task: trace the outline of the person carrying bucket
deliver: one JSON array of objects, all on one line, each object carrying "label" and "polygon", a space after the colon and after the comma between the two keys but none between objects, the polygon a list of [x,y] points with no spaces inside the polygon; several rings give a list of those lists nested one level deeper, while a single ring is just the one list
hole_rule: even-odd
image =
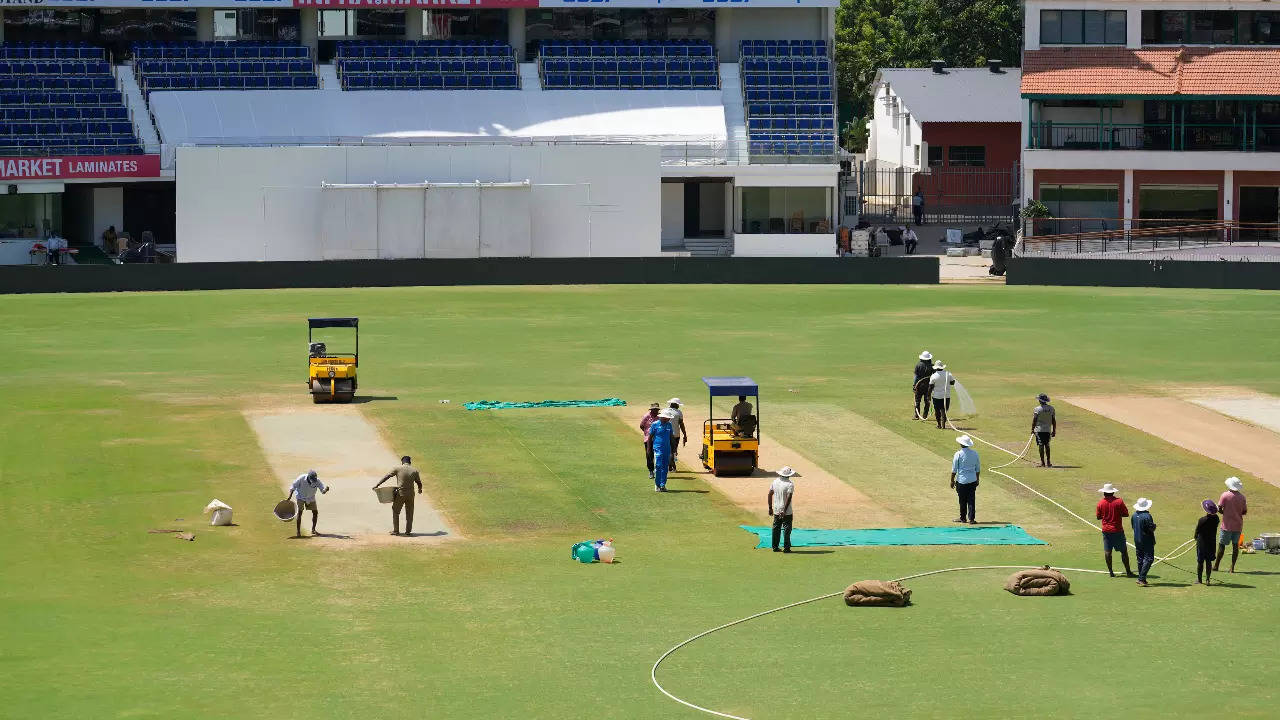
[{"label": "person carrying bucket", "polygon": [[405,535],[412,535],[412,527],[414,511],[414,489],[416,484],[417,494],[422,494],[423,489],[418,470],[411,465],[411,457],[403,456],[400,464],[385,475],[373,486],[375,490],[387,480],[394,476],[398,482],[394,491],[392,508],[393,518],[393,529],[390,535],[399,535],[399,518],[402,507],[405,513]]},{"label": "person carrying bucket", "polygon": [[329,490],[319,479],[316,470],[312,469],[296,478],[290,487],[288,499],[292,499],[296,495],[298,505],[296,515],[296,537],[303,537],[301,533],[301,520],[304,509],[309,509],[312,514],[311,532],[313,536],[317,534],[318,508],[316,501],[316,490],[326,495]]},{"label": "person carrying bucket", "polygon": [[654,456],[654,479],[656,492],[666,492],[666,483],[672,450],[673,438],[673,429],[671,423],[672,415],[669,408],[659,412],[658,421],[650,425],[649,432],[649,442],[652,448]]}]

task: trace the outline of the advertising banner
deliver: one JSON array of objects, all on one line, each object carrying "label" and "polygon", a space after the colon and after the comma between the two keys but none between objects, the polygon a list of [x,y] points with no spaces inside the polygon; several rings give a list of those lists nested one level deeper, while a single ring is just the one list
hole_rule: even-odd
[{"label": "advertising banner", "polygon": [[0,158],[0,182],[124,178],[152,178],[160,176],[160,155],[18,157]]}]

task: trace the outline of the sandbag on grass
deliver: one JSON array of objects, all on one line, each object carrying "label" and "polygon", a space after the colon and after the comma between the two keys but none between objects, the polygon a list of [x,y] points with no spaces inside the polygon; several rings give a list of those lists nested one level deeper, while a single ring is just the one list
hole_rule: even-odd
[{"label": "sandbag on grass", "polygon": [[904,587],[898,581],[864,580],[850,585],[844,592],[844,600],[848,606],[883,606],[902,607],[909,604],[912,591]]},{"label": "sandbag on grass", "polygon": [[1007,579],[1004,588],[1008,592],[1020,596],[1049,596],[1069,593],[1070,585],[1068,580],[1062,573],[1047,566],[1037,569],[1029,569],[1016,572]]}]

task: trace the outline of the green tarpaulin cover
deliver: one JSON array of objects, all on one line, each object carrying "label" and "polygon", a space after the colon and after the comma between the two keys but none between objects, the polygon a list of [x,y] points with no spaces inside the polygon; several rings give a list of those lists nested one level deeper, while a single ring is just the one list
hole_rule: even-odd
[{"label": "green tarpaulin cover", "polygon": [[598,400],[549,400],[529,402],[481,401],[464,403],[464,408],[470,410],[508,409],[521,408],[551,408],[574,407],[594,407],[625,406],[626,402],[617,398],[607,398]]},{"label": "green tarpaulin cover", "polygon": [[[1042,545],[1047,543],[1033,537],[1017,525],[985,526],[969,526],[868,529],[794,529],[791,536],[792,547],[821,546],[897,546],[920,545]],[[741,526],[741,528],[759,536],[758,549],[771,547],[771,526]]]}]

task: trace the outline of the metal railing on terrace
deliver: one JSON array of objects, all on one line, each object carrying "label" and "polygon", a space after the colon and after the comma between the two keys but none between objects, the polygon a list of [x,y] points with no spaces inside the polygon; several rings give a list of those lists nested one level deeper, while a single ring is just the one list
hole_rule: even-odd
[{"label": "metal railing on terrace", "polygon": [[[1130,229],[1123,229],[1123,220],[1094,218],[1053,219],[1025,220],[1015,255],[1030,257],[1071,257],[1101,259],[1158,259],[1280,261],[1280,223],[1198,222],[1183,220],[1134,220]],[[1082,229],[1075,232],[1043,233],[1055,223],[1065,223]],[[1088,227],[1104,227],[1096,230],[1083,229]]]},{"label": "metal railing on terrace", "polygon": [[190,138],[176,145],[167,145],[171,152],[166,154],[166,165],[176,147],[269,147],[357,145],[388,146],[602,146],[636,145],[659,147],[662,166],[770,165],[795,165],[836,164],[839,158],[834,154],[826,155],[750,154],[736,143],[719,140],[676,142],[665,142],[652,138],[630,137],[589,137],[538,138],[518,137],[467,138],[330,136],[293,136],[248,138],[231,140],[227,138]]},{"label": "metal railing on terrace", "polygon": [[1028,142],[1029,149],[1092,150],[1143,150],[1280,152],[1280,125],[1248,123],[1225,124],[1115,123],[1076,123],[1036,122],[1031,124]]}]

